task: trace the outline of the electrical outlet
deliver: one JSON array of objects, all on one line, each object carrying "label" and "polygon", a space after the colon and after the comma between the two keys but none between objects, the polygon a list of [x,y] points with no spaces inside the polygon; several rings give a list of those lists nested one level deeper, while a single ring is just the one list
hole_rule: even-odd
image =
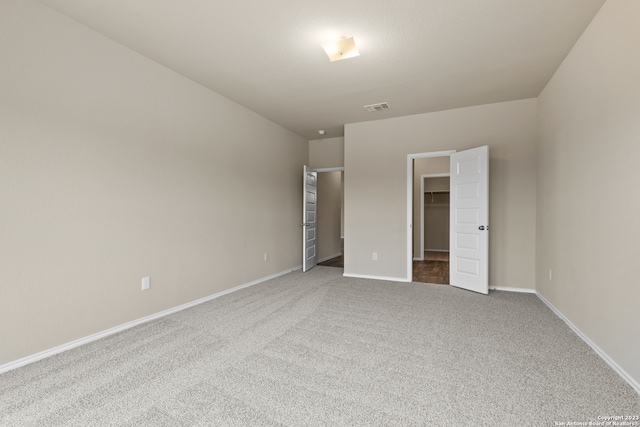
[{"label": "electrical outlet", "polygon": [[378,259],[378,255],[377,252],[373,252],[372,254],[372,258],[373,260],[377,260]]},{"label": "electrical outlet", "polygon": [[148,290],[150,287],[150,277],[143,277],[142,280],[142,290]]},{"label": "electrical outlet", "polygon": [[265,252],[264,255],[264,259],[265,263],[267,260],[268,262],[269,256],[268,252]]}]

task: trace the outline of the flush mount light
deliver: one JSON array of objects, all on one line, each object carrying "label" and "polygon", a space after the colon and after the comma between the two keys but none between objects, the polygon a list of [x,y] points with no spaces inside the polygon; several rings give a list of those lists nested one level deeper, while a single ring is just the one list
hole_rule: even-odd
[{"label": "flush mount light", "polygon": [[360,55],[356,45],[353,37],[348,38],[343,38],[336,41],[323,44],[322,46],[325,51],[331,62],[339,60],[344,59],[355,57]]},{"label": "flush mount light", "polygon": [[317,131],[319,135],[325,135],[326,131],[324,130],[319,130]]}]

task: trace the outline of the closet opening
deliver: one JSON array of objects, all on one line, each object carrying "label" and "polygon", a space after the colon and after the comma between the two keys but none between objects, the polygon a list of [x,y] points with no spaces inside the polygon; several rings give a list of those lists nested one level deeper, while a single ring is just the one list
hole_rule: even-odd
[{"label": "closet opening", "polygon": [[449,174],[421,174],[420,179],[420,208],[420,219],[418,223],[420,236],[420,252],[413,262],[413,281],[436,284],[449,284],[449,222],[450,196]]}]

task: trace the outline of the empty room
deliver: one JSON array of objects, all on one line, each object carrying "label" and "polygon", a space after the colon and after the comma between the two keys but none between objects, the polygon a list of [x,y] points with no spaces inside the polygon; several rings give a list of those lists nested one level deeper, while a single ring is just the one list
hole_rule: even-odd
[{"label": "empty room", "polygon": [[[640,257],[637,184],[640,180],[640,0],[540,0],[306,1],[0,0],[0,426],[136,426],[479,425],[496,426],[640,425],[640,276],[633,267]],[[438,262],[440,281],[425,275]],[[437,244],[426,230],[437,227]]]}]

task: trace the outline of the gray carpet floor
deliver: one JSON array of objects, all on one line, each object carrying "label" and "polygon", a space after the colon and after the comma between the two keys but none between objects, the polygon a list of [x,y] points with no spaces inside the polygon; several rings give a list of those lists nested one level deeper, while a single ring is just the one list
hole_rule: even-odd
[{"label": "gray carpet floor", "polygon": [[318,267],[306,273],[296,272],[234,293],[12,371],[0,375],[0,426],[318,426],[323,425],[340,426],[552,426],[571,421],[597,421],[600,415],[640,415],[640,397],[577,336],[534,295],[492,291],[487,297],[448,286],[375,281],[342,277],[342,269]]}]

